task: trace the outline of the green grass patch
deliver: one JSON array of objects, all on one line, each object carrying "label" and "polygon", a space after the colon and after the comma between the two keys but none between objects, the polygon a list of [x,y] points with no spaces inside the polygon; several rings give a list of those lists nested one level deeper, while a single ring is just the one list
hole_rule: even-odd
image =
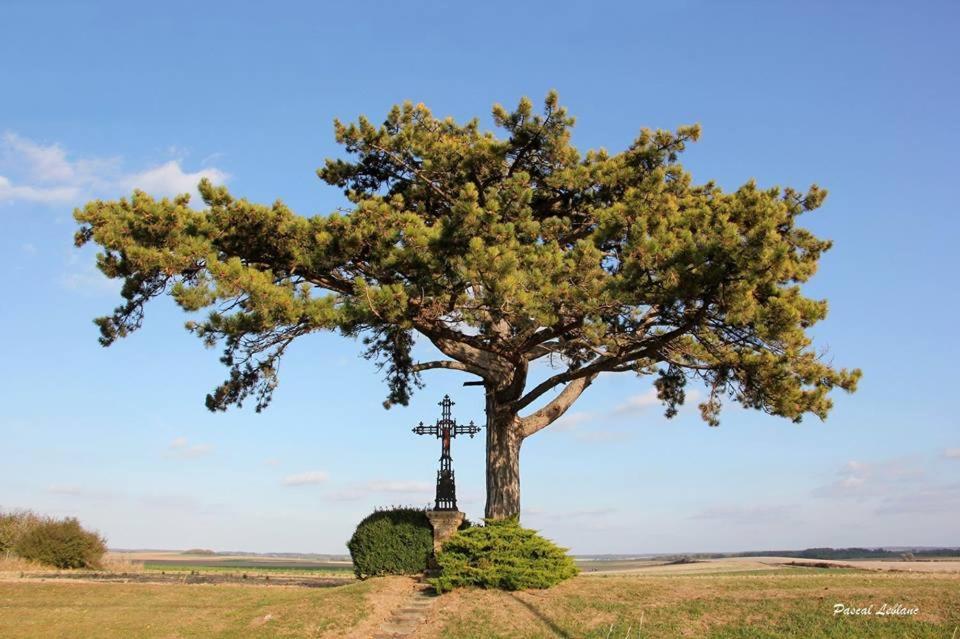
[{"label": "green grass patch", "polygon": [[359,583],[333,588],[276,588],[249,586],[176,585],[26,582],[0,582],[0,637],[7,639],[48,639],[53,637],[95,639],[170,639],[249,639],[341,637],[363,620],[372,609],[366,595],[376,592],[379,583]]},{"label": "green grass patch", "polygon": [[144,563],[144,570],[154,572],[186,572],[243,574],[292,574],[315,575],[330,575],[342,577],[352,576],[353,572],[352,566],[333,566],[291,565],[273,564],[267,565],[250,562],[236,561],[227,561],[216,563],[190,563],[179,561],[166,562],[162,561],[148,561]]}]

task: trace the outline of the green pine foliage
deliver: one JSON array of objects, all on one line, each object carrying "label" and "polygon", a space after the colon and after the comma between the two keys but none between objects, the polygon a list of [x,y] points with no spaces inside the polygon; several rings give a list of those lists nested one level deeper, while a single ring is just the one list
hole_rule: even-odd
[{"label": "green pine foliage", "polygon": [[13,549],[16,555],[25,559],[42,563],[62,569],[88,568],[93,569],[99,568],[106,549],[105,541],[99,534],[84,529],[76,518],[68,518],[63,520],[48,519],[36,524],[19,537]]},{"label": "green pine foliage", "polygon": [[353,561],[355,574],[361,578],[388,575],[405,575],[422,573],[427,567],[427,561],[433,551],[433,534],[431,525],[423,509],[396,507],[391,509],[377,510],[360,522],[347,545]]},{"label": "green pine foliage", "polygon": [[[342,191],[351,205],[327,215],[299,216],[279,200],[266,206],[235,197],[224,187],[201,181],[204,210],[191,208],[188,195],[158,200],[141,191],[118,201],[94,201],[75,211],[77,245],[99,244],[98,267],[106,276],[123,281],[121,306],[96,321],[106,346],[140,328],[147,301],[168,293],[186,312],[209,311],[208,316],[188,321],[187,328],[210,346],[221,343],[229,377],[206,398],[210,410],[222,410],[252,397],[263,409],[275,389],[280,358],[296,338],[327,329],[362,338],[384,368],[389,389],[386,404],[406,404],[423,368],[452,368],[474,373],[498,390],[498,399],[514,414],[558,386],[567,385],[572,396],[601,372],[630,372],[656,378],[659,395],[671,416],[684,401],[686,381],[704,382],[710,394],[700,406],[705,421],[715,426],[723,399],[797,421],[806,413],[825,418],[832,406],[830,391],[855,389],[860,371],[836,368],[814,348],[807,330],[827,316],[827,300],[804,297],[800,286],[816,273],[820,257],[832,245],[797,224],[827,198],[824,188],[762,187],[752,181],[728,193],[714,182],[697,184],[677,159],[701,134],[697,124],[672,131],[644,129],[622,152],[580,151],[570,144],[573,120],[551,91],[539,116],[525,97],[513,112],[496,104],[492,119],[503,136],[482,130],[477,119],[462,124],[435,116],[422,104],[396,105],[379,126],[362,115],[356,123],[335,123],[335,134],[349,158],[329,159],[317,174]],[[453,360],[421,367],[410,356],[416,332]],[[544,356],[567,368],[526,393],[529,365]],[[563,410],[548,410],[544,416],[554,419]]]},{"label": "green pine foliage", "polygon": [[462,530],[446,541],[436,558],[442,573],[429,581],[440,593],[464,586],[501,589],[510,591],[533,588],[548,588],[576,575],[579,571],[571,557],[566,554],[566,550],[539,535],[536,531],[521,527],[516,517],[499,520],[487,520],[485,526],[475,526]]}]

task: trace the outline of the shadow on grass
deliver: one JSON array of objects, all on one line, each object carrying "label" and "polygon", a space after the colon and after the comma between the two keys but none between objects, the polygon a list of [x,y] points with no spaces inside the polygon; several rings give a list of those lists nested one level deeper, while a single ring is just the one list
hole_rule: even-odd
[{"label": "shadow on grass", "polygon": [[519,597],[514,593],[509,593],[512,598],[526,608],[536,617],[541,621],[556,635],[565,639],[573,639],[573,637],[565,630],[531,603],[524,600]]}]

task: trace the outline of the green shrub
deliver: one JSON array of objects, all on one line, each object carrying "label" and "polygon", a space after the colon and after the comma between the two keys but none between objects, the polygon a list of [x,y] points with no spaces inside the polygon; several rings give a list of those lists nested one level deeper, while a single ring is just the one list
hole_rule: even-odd
[{"label": "green shrub", "polygon": [[98,568],[103,555],[106,551],[105,541],[100,535],[82,528],[78,520],[71,517],[61,521],[45,520],[30,529],[18,539],[14,548],[14,553],[25,559],[39,562],[64,569],[75,568]]},{"label": "green shrub", "polygon": [[571,557],[567,555],[565,549],[542,537],[533,530],[522,528],[516,518],[502,520],[488,520],[484,526],[475,526],[458,532],[445,542],[436,559],[441,571],[440,575],[428,581],[441,593],[457,587],[470,586],[508,590],[517,590],[531,588],[547,588],[576,575],[578,570]]},{"label": "green shrub", "polygon": [[416,574],[424,571],[433,549],[433,532],[424,510],[413,508],[393,508],[376,511],[360,522],[347,545],[352,558],[356,575],[361,578],[370,576]]},{"label": "green shrub", "polygon": [[35,527],[46,520],[42,517],[30,511],[23,510],[5,513],[0,512],[0,554],[13,553],[17,543],[22,536]]}]

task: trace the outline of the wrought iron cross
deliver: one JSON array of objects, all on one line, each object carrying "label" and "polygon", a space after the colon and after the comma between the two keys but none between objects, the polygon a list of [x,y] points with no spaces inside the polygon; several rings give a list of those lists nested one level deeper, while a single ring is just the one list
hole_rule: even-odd
[{"label": "wrought iron cross", "polygon": [[482,429],[471,422],[467,425],[457,424],[450,414],[453,403],[447,394],[443,399],[439,404],[442,408],[442,417],[434,425],[425,425],[422,421],[411,430],[418,435],[434,435],[442,440],[442,452],[440,460],[440,468],[437,475],[435,510],[457,511],[454,475],[450,450],[451,439],[460,434],[468,434],[471,438]]}]

